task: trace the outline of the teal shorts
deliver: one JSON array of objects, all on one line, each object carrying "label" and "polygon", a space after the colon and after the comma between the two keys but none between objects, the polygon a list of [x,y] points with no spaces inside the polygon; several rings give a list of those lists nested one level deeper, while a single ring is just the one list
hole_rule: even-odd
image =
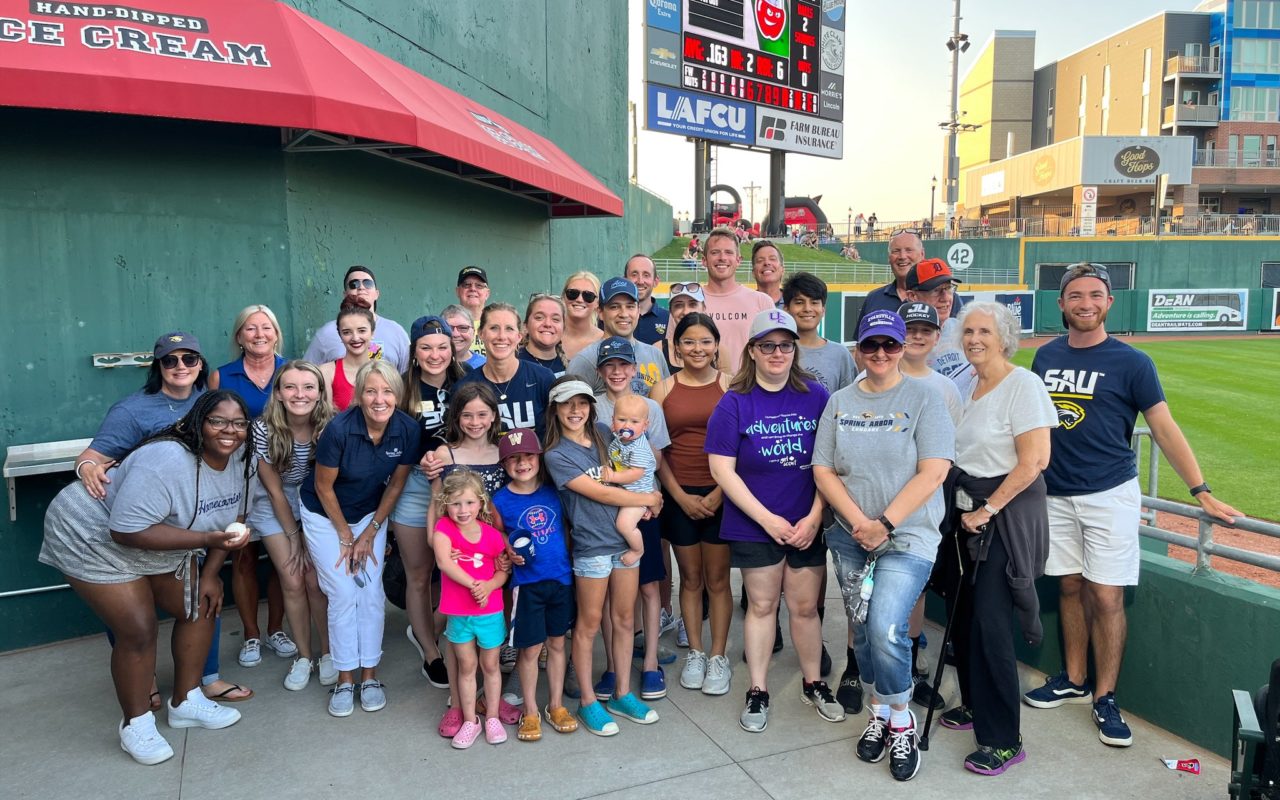
[{"label": "teal shorts", "polygon": [[448,641],[455,644],[461,644],[475,641],[480,649],[491,649],[498,648],[506,642],[506,627],[502,611],[489,614],[470,616],[448,616],[445,634]]}]

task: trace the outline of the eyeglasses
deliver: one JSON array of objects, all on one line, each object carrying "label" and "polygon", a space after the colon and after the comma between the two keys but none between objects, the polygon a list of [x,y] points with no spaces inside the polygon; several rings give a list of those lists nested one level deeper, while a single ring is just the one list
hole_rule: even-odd
[{"label": "eyeglasses", "polygon": [[896,354],[902,351],[903,347],[903,343],[890,339],[866,339],[858,342],[857,349],[864,355],[872,355],[878,350],[882,350],[888,355]]},{"label": "eyeglasses", "polygon": [[717,341],[713,338],[696,339],[686,339],[682,338],[679,342],[679,346],[687,348],[691,348],[699,346],[705,348],[709,348],[715,345]]},{"label": "eyeglasses", "polygon": [[674,296],[676,294],[685,293],[700,294],[702,291],[702,286],[696,282],[689,282],[687,283],[674,283],[670,285],[669,294]]},{"label": "eyeglasses", "polygon": [[196,368],[201,362],[201,358],[198,354],[192,353],[185,353],[180,356],[171,354],[164,355],[159,360],[160,366],[165,369],[173,369],[177,367],[179,363],[188,368]]},{"label": "eyeglasses", "polygon": [[769,341],[767,342],[756,342],[754,345],[760,352],[766,355],[772,355],[777,351],[786,354],[790,354],[795,351],[796,345],[794,341],[775,342]]},{"label": "eyeglasses", "polygon": [[376,286],[374,279],[351,279],[347,281],[346,286],[348,290],[356,290],[361,288],[368,289],[374,289]]},{"label": "eyeglasses", "polygon": [[590,304],[595,303],[598,298],[598,294],[592,291],[570,288],[564,290],[564,295],[567,300],[572,301],[577,301],[580,297],[584,303]]},{"label": "eyeglasses", "polygon": [[205,421],[210,427],[217,431],[221,431],[230,427],[238,431],[242,432],[247,430],[250,424],[249,420],[243,418],[233,419],[229,419],[221,417],[208,417]]}]

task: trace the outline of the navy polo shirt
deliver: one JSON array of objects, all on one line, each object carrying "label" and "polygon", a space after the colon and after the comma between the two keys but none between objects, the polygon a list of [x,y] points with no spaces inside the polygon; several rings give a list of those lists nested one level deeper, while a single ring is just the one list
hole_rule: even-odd
[{"label": "navy polo shirt", "polygon": [[[410,416],[397,408],[388,423],[380,443],[375,446],[369,435],[363,411],[357,404],[336,415],[325,429],[316,445],[315,458],[317,465],[337,468],[338,473],[333,486],[345,520],[353,522],[374,511],[380,503],[387,481],[398,466],[418,463],[421,426]],[[315,490],[315,470],[311,469],[301,487],[300,498],[306,508],[316,514],[326,514]]]},{"label": "navy polo shirt", "polygon": [[[251,417],[256,419],[262,415],[270,394],[272,382],[268,383],[265,389],[257,386],[246,374],[243,357],[218,368],[219,388],[236,392],[244,399]],[[287,360],[278,354],[274,358],[273,376]]]},{"label": "navy polo shirt", "polygon": [[654,302],[648,312],[640,315],[634,329],[634,338],[642,342],[653,345],[666,338],[667,331],[670,321],[670,313],[667,309]]},{"label": "navy polo shirt", "polygon": [[873,311],[884,310],[891,311],[896,313],[906,299],[899,297],[896,287],[896,280],[891,282],[870,292],[865,299],[857,321],[859,325],[864,317]]}]

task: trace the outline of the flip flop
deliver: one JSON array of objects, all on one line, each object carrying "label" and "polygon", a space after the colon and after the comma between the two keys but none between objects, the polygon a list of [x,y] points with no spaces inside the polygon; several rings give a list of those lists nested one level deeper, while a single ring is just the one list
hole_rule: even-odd
[{"label": "flip flop", "polygon": [[[218,694],[214,695],[205,694],[211,700],[227,702],[241,702],[250,699],[254,696],[253,690],[241,686],[233,683],[229,688]],[[232,693],[238,691],[247,692],[244,696],[230,697]]]}]

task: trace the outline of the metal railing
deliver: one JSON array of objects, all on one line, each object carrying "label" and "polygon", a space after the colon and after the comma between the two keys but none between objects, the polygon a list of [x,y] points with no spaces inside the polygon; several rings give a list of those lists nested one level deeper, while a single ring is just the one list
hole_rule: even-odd
[{"label": "metal railing", "polygon": [[[787,261],[785,267],[788,275],[803,271],[811,273],[830,284],[884,284],[892,280],[892,272],[888,264],[879,264],[867,261],[849,261],[844,263]],[[700,262],[681,259],[655,259],[655,265],[659,284],[684,281],[692,281],[705,283],[706,273]],[[971,268],[957,275],[967,284],[1022,285],[1017,265],[1006,268]],[[755,285],[750,266],[740,267],[736,274],[739,283],[749,286]]]},{"label": "metal railing", "polygon": [[[1143,508],[1139,530],[1141,534],[1165,543],[1182,547],[1195,551],[1195,572],[1211,568],[1210,556],[1216,556],[1280,573],[1280,557],[1216,543],[1213,539],[1214,525],[1280,539],[1280,524],[1247,517],[1237,518],[1234,524],[1229,524],[1207,514],[1200,507],[1168,500],[1157,497],[1159,478],[1159,449],[1149,428],[1135,428],[1131,444],[1140,459],[1143,454],[1143,441],[1146,441],[1146,485],[1142,499]],[[1156,511],[1175,515],[1197,521],[1197,533],[1195,537],[1156,527]]]},{"label": "metal railing", "polygon": [[1167,105],[1163,108],[1162,125],[1198,123],[1206,123],[1217,124],[1220,119],[1220,111],[1217,106],[1207,105],[1189,105],[1184,103]]},{"label": "metal railing", "polygon": [[[1042,215],[1022,217],[990,216],[986,225],[975,219],[960,218],[955,230],[945,235],[940,227],[927,231],[921,230],[918,223],[898,224],[882,229],[878,227],[874,233],[851,236],[853,245],[859,246],[868,241],[886,242],[894,231],[905,229],[919,230],[924,240],[943,238],[955,239],[1063,237],[1080,235],[1082,226],[1079,212],[1068,207],[1046,210]],[[1193,235],[1280,235],[1280,214],[1206,214],[1190,212],[1173,216],[1167,211],[1161,215],[1160,236]],[[1095,218],[1095,236],[1150,236],[1154,234],[1153,220],[1149,214],[1140,216],[1132,213],[1128,215],[1100,215]],[[837,237],[840,244],[850,239],[842,230]]]},{"label": "metal railing", "polygon": [[1166,75],[1171,76],[1175,74],[1185,74],[1192,73],[1196,74],[1215,75],[1220,74],[1222,70],[1221,58],[1209,56],[1193,56],[1182,55],[1169,58],[1166,64]]},{"label": "metal railing", "polygon": [[1193,167],[1222,167],[1251,169],[1256,168],[1280,168],[1280,156],[1274,151],[1252,151],[1217,149],[1196,149],[1193,154]]}]

